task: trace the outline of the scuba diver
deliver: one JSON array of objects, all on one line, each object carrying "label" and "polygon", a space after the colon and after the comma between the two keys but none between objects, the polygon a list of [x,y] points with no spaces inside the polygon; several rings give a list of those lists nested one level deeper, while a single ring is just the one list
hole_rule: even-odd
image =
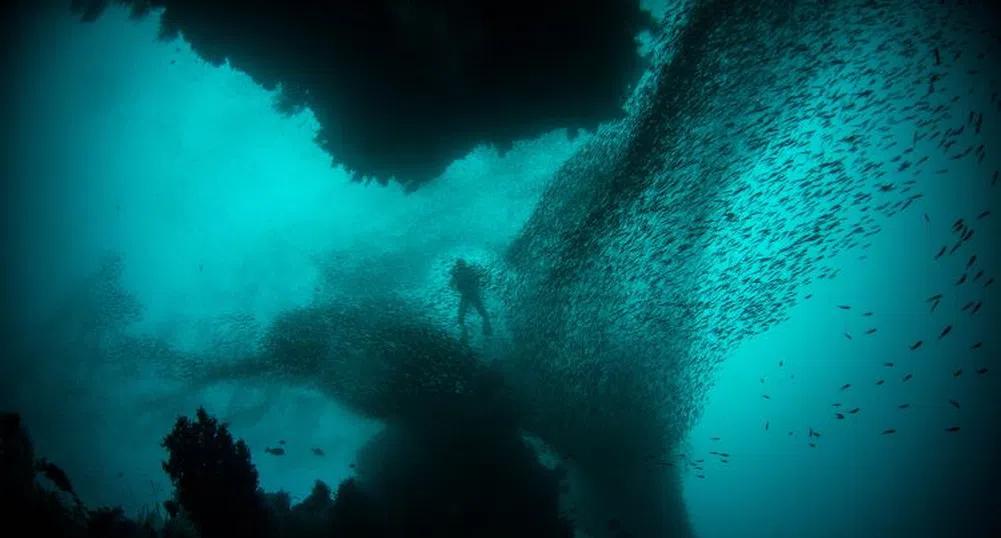
[{"label": "scuba diver", "polygon": [[477,311],[482,320],[482,331],[485,336],[490,336],[492,332],[489,317],[483,304],[481,292],[483,286],[489,283],[489,275],[484,269],[470,265],[464,259],[458,258],[451,270],[450,288],[460,293],[460,301],[458,309],[458,321],[462,328],[462,336],[465,341],[467,337],[467,329],[465,323],[465,316],[470,305]]}]

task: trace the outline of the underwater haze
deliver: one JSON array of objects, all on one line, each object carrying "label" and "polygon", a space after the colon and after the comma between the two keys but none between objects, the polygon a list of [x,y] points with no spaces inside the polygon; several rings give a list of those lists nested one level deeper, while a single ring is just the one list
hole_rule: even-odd
[{"label": "underwater haze", "polygon": [[[483,361],[503,364],[531,414],[525,433],[564,457],[573,451],[588,472],[605,456],[636,459],[617,468],[636,486],[626,499],[647,488],[677,489],[688,521],[675,527],[702,538],[754,537],[985,536],[1001,531],[1001,346],[998,293],[1001,145],[1001,32],[989,23],[989,3],[883,1],[691,2],[652,8],[664,22],[653,68],[626,107],[631,119],[573,137],[563,129],[518,144],[506,154],[482,146],[417,191],[352,182],[313,141],[317,125],[308,110],[289,117],[274,109],[275,97],[236,70],[203,62],[182,39],[158,42],[156,16],[137,21],[115,7],[94,23],[81,25],[67,10],[42,11],[19,27],[11,69],[3,314],[8,350],[3,358],[0,408],[22,412],[38,453],[64,467],[86,504],[119,505],[136,514],[170,497],[160,442],[176,418],[203,405],[248,443],[265,490],[283,489],[302,500],[318,478],[333,484],[352,476],[356,454],[384,425],[340,385],[266,371],[230,370],[283,315],[323,302],[374,307],[377,317],[416,311],[458,341],[457,297],[448,285],[449,268],[458,256],[489,268],[495,280],[484,296],[495,332],[481,335],[477,313],[469,313],[469,345]],[[598,473],[580,482],[578,521],[581,536],[616,536],[613,479]],[[366,348],[337,374],[378,381],[364,368]]]}]

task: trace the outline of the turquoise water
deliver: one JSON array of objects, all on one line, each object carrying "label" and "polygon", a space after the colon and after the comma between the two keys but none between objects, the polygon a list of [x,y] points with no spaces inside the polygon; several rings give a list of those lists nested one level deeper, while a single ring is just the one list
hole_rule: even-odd
[{"label": "turquoise water", "polygon": [[[415,195],[353,184],[310,143],[314,124],[307,115],[284,119],[270,109],[271,97],[238,72],[206,66],[181,43],[155,43],[155,20],[132,24],[116,13],[84,27],[66,17],[44,19],[24,33],[16,121],[18,140],[8,211],[13,247],[7,284],[19,319],[35,325],[67,310],[82,324],[96,314],[74,314],[72,297],[111,251],[121,256],[121,283],[142,304],[143,318],[126,329],[131,335],[155,335],[181,352],[201,352],[219,343],[222,320],[250,314],[264,324],[284,310],[308,304],[325,283],[320,262],[379,267],[365,282],[341,282],[335,294],[363,287],[389,286],[446,325],[455,307],[444,285],[448,261],[459,255],[494,263],[523,228],[559,167],[589,140],[555,132],[522,144],[505,157],[480,149]],[[999,508],[999,383],[996,287],[983,287],[998,267],[996,145],[999,127],[996,72],[961,73],[943,101],[952,117],[942,128],[963,126],[970,110],[984,112],[983,132],[944,153],[928,140],[915,145],[915,157],[929,155],[917,177],[894,172],[879,181],[915,180],[923,197],[896,215],[875,217],[880,233],[834,251],[821,265],[837,269],[837,275],[798,286],[768,330],[737,342],[711,333],[743,330],[729,313],[703,319],[691,354],[722,362],[698,377],[706,387],[689,390],[705,402],[685,440],[665,457],[677,465],[693,529],[698,536],[977,536]],[[69,343],[63,356],[35,360],[41,384],[21,387],[35,402],[24,409],[40,452],[63,464],[88,502],[122,504],[134,512],[166,498],[169,488],[159,469],[158,441],[175,417],[203,403],[227,421],[254,451],[263,487],[305,496],[317,476],[333,484],[349,476],[355,451],[380,425],[352,416],[317,392],[302,387],[225,383],[194,391],[158,371],[158,362],[75,352]],[[736,152],[761,152],[755,167],[737,174],[765,194],[728,200],[737,216],[756,215],[794,231],[813,224],[825,210],[823,198],[795,198],[771,176],[787,158],[797,163],[780,181],[797,185],[812,156],[787,148],[755,149],[738,137]],[[698,264],[705,283],[762,275],[745,253],[773,254],[781,243],[740,236],[740,228],[720,228]],[[796,137],[815,128],[837,138],[850,134],[844,125],[789,121],[773,137]],[[935,260],[940,247],[956,243],[952,223],[962,217],[977,233],[956,252]],[[892,78],[898,56],[872,54],[878,77]],[[757,291],[743,297],[715,296],[706,286],[707,313],[729,300],[752,302]],[[986,159],[949,159],[957,150],[983,142]],[[504,347],[503,334],[496,340],[475,339],[473,345],[489,356]],[[903,124],[887,132],[903,145],[911,143],[914,130]],[[867,150],[868,159],[891,162],[901,150]],[[280,439],[290,448],[283,458],[262,455]],[[890,116],[872,112],[871,129],[888,125]],[[826,152],[832,142],[816,137],[811,149]],[[970,301],[983,301],[975,316],[961,309]],[[925,299],[944,294],[933,312]],[[976,49],[962,56],[974,70]],[[488,308],[501,309],[500,297],[491,297]],[[840,80],[848,93],[858,81]],[[833,83],[817,73],[816,85]]]}]

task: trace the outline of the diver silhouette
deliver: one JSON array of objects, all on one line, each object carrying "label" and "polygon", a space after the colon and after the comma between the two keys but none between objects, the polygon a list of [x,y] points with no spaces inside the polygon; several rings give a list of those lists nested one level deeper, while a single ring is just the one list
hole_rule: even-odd
[{"label": "diver silhouette", "polygon": [[467,337],[467,329],[465,323],[465,317],[470,305],[474,308],[482,319],[482,331],[485,336],[489,336],[493,333],[489,317],[484,306],[481,292],[484,285],[489,284],[489,275],[484,269],[470,265],[464,259],[458,258],[451,270],[451,276],[450,287],[461,295],[458,310],[458,321],[462,329],[463,340]]}]

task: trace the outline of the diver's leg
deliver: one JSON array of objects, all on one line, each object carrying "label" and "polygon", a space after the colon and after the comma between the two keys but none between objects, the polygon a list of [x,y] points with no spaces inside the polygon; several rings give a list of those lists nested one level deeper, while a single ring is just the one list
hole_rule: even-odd
[{"label": "diver's leg", "polygon": [[465,327],[465,319],[466,313],[468,309],[469,303],[469,299],[464,295],[460,298],[460,303],[458,309],[458,317],[457,315],[459,325]]},{"label": "diver's leg", "polygon": [[489,317],[481,298],[477,297],[472,302],[474,307],[482,319],[483,327],[483,334],[488,336],[492,334],[492,329]]}]

